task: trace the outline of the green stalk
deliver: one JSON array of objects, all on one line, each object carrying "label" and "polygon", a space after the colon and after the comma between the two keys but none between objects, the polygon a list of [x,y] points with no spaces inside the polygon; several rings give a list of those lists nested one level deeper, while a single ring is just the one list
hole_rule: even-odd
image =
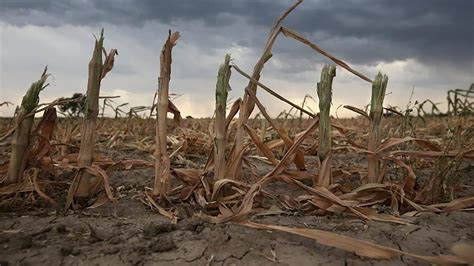
[{"label": "green stalk", "polygon": [[332,99],[332,85],[333,79],[336,75],[336,67],[333,65],[325,65],[321,73],[321,80],[317,85],[317,92],[319,99],[320,118],[319,123],[319,150],[318,154],[320,162],[320,170],[316,184],[320,186],[328,187],[332,184],[331,165],[331,133],[330,110]]},{"label": "green stalk", "polygon": [[231,74],[230,65],[230,55],[226,54],[224,63],[219,68],[215,95],[216,99],[215,114],[215,133],[214,146],[215,144],[214,153],[215,162],[214,169],[214,180],[224,179],[225,175],[225,168],[226,162],[225,158],[226,136],[226,108],[228,92],[230,89],[229,82]]},{"label": "green stalk", "polygon": [[[383,103],[386,91],[388,81],[388,77],[385,75],[383,75],[379,72],[373,82],[372,87],[371,105],[370,110],[369,116],[371,120],[369,128],[368,145],[368,151],[375,151],[381,142],[381,130],[380,128],[383,111]],[[379,172],[380,174],[379,165],[379,161],[377,157],[369,154],[367,158],[368,162],[368,174],[367,178],[364,183],[375,183],[379,182]]]},{"label": "green stalk", "polygon": [[44,85],[49,75],[46,67],[40,79],[32,84],[30,88],[23,97],[21,105],[18,110],[15,121],[16,127],[12,141],[12,148],[7,176],[5,180],[6,184],[18,183],[22,181],[22,174],[27,164],[23,162],[30,144],[31,132],[34,120],[34,113],[31,113],[37,106],[39,102],[39,94],[48,84]]}]

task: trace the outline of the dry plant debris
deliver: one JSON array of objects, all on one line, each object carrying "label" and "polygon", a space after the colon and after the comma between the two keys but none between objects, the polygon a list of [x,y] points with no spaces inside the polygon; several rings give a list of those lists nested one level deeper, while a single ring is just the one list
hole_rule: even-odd
[{"label": "dry plant debris", "polygon": [[[275,23],[271,30],[262,54],[250,75],[233,63],[227,54],[218,71],[215,98],[215,115],[213,119],[182,119],[179,109],[170,98],[172,50],[180,36],[178,32],[169,33],[161,52],[158,85],[152,106],[130,107],[129,117],[119,117],[125,104],[115,106],[104,98],[102,110],[107,106],[115,110],[115,119],[102,117],[98,124],[100,83],[113,68],[116,49],[105,52],[103,31],[96,41],[89,67],[89,78],[86,96],[80,96],[39,105],[39,92],[45,88],[48,75],[45,70],[41,77],[27,92],[12,124],[2,119],[0,174],[4,177],[0,193],[4,205],[15,202],[22,197],[29,198],[22,204],[47,204],[57,207],[95,209],[111,201],[118,205],[123,187],[114,187],[110,177],[120,171],[148,168],[155,169],[153,187],[142,187],[134,192],[134,197],[175,224],[193,215],[211,223],[232,223],[252,228],[285,232],[310,238],[324,245],[341,249],[372,259],[390,259],[403,256],[434,264],[457,264],[472,263],[472,256],[467,252],[472,246],[460,244],[453,247],[453,255],[422,255],[383,246],[367,241],[320,230],[265,224],[252,221],[253,217],[270,213],[291,213],[316,216],[336,214],[368,221],[372,220],[404,225],[412,224],[411,217],[423,212],[447,213],[457,211],[473,211],[474,195],[454,196],[463,182],[454,178],[459,173],[461,165],[471,164],[474,157],[472,104],[469,100],[472,89],[449,91],[456,98],[450,102],[449,121],[445,122],[443,115],[418,119],[395,109],[382,107],[389,77],[379,73],[373,81],[294,31],[283,26],[283,20],[303,1],[297,1]],[[295,104],[259,81],[264,65],[272,56],[272,47],[280,33],[303,43],[359,78],[372,83],[372,95],[369,112],[349,105],[343,106],[361,116],[355,119],[333,119],[330,115],[333,79],[337,78],[335,65],[326,65],[321,72],[321,79],[317,86],[320,114],[304,109],[307,96],[301,105]],[[272,118],[256,94],[259,87],[292,108],[284,117]],[[232,69],[249,80],[242,97],[233,102],[229,112],[227,96]],[[82,128],[78,117],[57,118],[55,106],[83,102]],[[142,155],[129,158],[109,155],[114,150],[121,154],[137,153]],[[34,126],[34,114],[44,110],[43,118]],[[420,127],[412,126],[408,134],[406,125],[410,120],[417,120]],[[137,113],[150,110],[149,118],[141,118]],[[167,112],[174,113],[174,123],[168,123]],[[257,118],[250,118],[256,105],[259,113]],[[418,114],[422,112],[425,101],[418,106]],[[384,110],[398,116],[384,116]],[[291,110],[300,114],[291,119]],[[183,209],[184,204],[192,207],[193,211]],[[156,120],[151,118],[156,109]],[[275,184],[284,188],[275,190]]]}]

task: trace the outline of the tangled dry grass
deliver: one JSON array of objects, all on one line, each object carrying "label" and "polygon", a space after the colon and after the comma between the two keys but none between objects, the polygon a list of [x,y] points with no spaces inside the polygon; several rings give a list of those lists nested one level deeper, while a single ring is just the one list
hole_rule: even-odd
[{"label": "tangled dry grass", "polygon": [[[464,169],[469,168],[474,156],[474,117],[468,112],[451,112],[446,116],[411,116],[409,111],[402,112],[389,108],[384,109],[391,115],[384,115],[383,101],[388,78],[380,73],[373,81],[294,31],[282,26],[282,20],[302,2],[298,1],[279,18],[272,29],[262,55],[251,76],[236,65],[231,65],[229,56],[220,68],[216,91],[216,117],[205,119],[181,118],[179,110],[169,99],[172,47],[177,44],[179,33],[170,33],[161,53],[161,69],[158,88],[150,113],[156,108],[156,119],[130,116],[126,118],[98,118],[100,82],[113,67],[116,50],[112,49],[103,60],[103,31],[96,43],[90,66],[89,84],[82,118],[57,118],[54,106],[84,98],[64,99],[38,107],[38,94],[20,108],[15,120],[1,119],[1,142],[0,173],[6,177],[0,191],[2,209],[49,205],[68,209],[95,208],[119,200],[120,193],[110,180],[112,173],[137,168],[155,168],[154,185],[136,192],[135,198],[167,218],[174,224],[190,215],[178,206],[183,203],[192,206],[194,216],[211,223],[235,223],[252,228],[282,231],[311,238],[322,244],[346,250],[372,259],[389,259],[401,255],[430,263],[451,264],[469,263],[466,253],[454,250],[454,255],[419,255],[316,229],[294,228],[258,223],[249,220],[250,216],[269,211],[305,215],[340,215],[399,224],[410,224],[409,218],[422,212],[472,211],[474,204],[472,189],[467,188],[460,177]],[[332,85],[336,67],[329,65],[323,69],[318,87],[320,113],[316,114],[286,99],[270,88],[259,82],[260,73],[271,56],[271,49],[279,33],[303,43],[332,61],[343,69],[372,84],[372,98],[369,112],[352,106],[344,106],[358,114],[358,118],[336,119],[330,116]],[[291,116],[291,112],[277,118],[266,112],[265,105],[256,97],[258,87],[292,107],[300,116]],[[250,80],[242,99],[237,99],[227,111],[227,92],[230,73],[234,70]],[[40,81],[32,86],[37,93],[46,87],[46,69]],[[456,100],[456,105],[468,110],[472,104]],[[44,111],[43,118],[34,120],[34,112]],[[167,118],[167,111],[175,114],[173,122]],[[250,117],[256,106],[257,116]],[[130,113],[137,112],[132,106]]]},{"label": "tangled dry grass", "polygon": [[[217,223],[233,222],[252,227],[288,231],[314,238],[319,242],[355,252],[360,255],[375,258],[388,258],[401,254],[378,246],[373,248],[354,239],[344,239],[311,229],[292,229],[252,223],[247,220],[251,216],[269,211],[310,215],[322,215],[341,214],[367,220],[375,220],[403,224],[410,224],[410,217],[421,212],[438,212],[469,211],[473,203],[472,190],[466,189],[460,176],[474,156],[471,143],[473,118],[460,116],[448,120],[442,117],[432,117],[425,121],[413,117],[408,131],[403,128],[404,117],[391,117],[383,120],[382,131],[384,136],[394,136],[384,141],[378,151],[383,161],[384,179],[379,183],[361,184],[361,178],[367,174],[365,155],[369,152],[363,147],[367,137],[368,121],[362,117],[336,120],[332,129],[334,162],[332,166],[333,182],[329,188],[312,186],[312,181],[318,176],[318,133],[311,119],[282,119],[273,123],[287,124],[289,138],[297,140],[288,150],[276,131],[263,119],[250,119],[248,128],[253,132],[244,141],[247,148],[243,158],[244,166],[242,178],[236,180],[228,179],[212,180],[212,163],[206,160],[212,156],[212,119],[185,119],[182,127],[170,127],[167,136],[167,150],[170,155],[172,190],[167,194],[165,203],[153,196],[151,186],[136,193],[136,198],[168,218],[174,223],[181,219],[187,219],[188,214],[175,205],[184,202],[192,205],[197,215],[210,222]],[[101,119],[97,128],[96,153],[92,167],[79,168],[78,157],[80,139],[79,120],[72,118],[59,118],[56,124],[54,133],[49,142],[47,151],[30,162],[23,182],[1,187],[2,209],[21,208],[28,206],[64,206],[67,200],[66,192],[74,177],[81,171],[87,171],[96,176],[93,195],[88,204],[92,209],[117,199],[118,191],[107,179],[116,171],[126,171],[132,168],[154,167],[153,153],[154,147],[153,133],[155,129],[153,119]],[[294,164],[295,147],[304,154],[306,170],[301,172]],[[2,145],[3,165],[6,169],[9,145]],[[2,131],[7,132],[12,120],[2,119]],[[265,155],[264,144],[274,156]],[[235,135],[235,128],[229,131],[229,139]],[[360,244],[367,246],[368,250],[360,250]],[[231,143],[227,143],[227,156],[231,148]],[[428,260],[439,262],[437,257]],[[276,183],[279,189],[273,188]],[[334,243],[328,240],[337,239]]]}]

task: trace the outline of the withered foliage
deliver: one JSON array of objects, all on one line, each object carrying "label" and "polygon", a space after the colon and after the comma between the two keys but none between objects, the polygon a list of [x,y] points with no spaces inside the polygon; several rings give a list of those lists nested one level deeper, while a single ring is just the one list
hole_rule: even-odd
[{"label": "withered foliage", "polygon": [[[402,255],[434,264],[452,264],[468,262],[464,246],[456,246],[453,250],[454,255],[425,256],[382,246],[373,243],[314,229],[294,228],[251,222],[253,215],[269,213],[298,213],[304,215],[329,215],[334,214],[400,224],[410,224],[410,217],[420,212],[447,212],[468,210],[474,208],[474,196],[449,198],[459,184],[452,180],[462,164],[474,160],[473,133],[474,118],[466,113],[452,112],[449,121],[440,116],[422,120],[415,117],[410,121],[420,126],[405,127],[410,115],[391,108],[382,108],[388,78],[380,74],[373,81],[296,32],[283,27],[283,20],[303,1],[297,1],[276,22],[271,30],[262,55],[250,75],[226,58],[220,69],[216,89],[216,110],[214,119],[182,119],[178,108],[170,99],[171,59],[172,49],[179,37],[179,32],[170,32],[160,55],[161,68],[158,88],[151,107],[131,107],[128,118],[120,117],[119,105],[115,110],[115,119],[103,118],[97,123],[98,101],[87,109],[94,113],[93,122],[86,133],[80,132],[79,121],[72,117],[58,120],[54,107],[66,99],[27,112],[22,116],[29,117],[41,110],[46,112],[32,131],[28,144],[22,182],[0,186],[0,195],[5,202],[38,194],[46,204],[71,206],[80,181],[88,176],[84,192],[90,209],[118,199],[117,192],[109,178],[116,171],[126,171],[134,167],[145,167],[155,169],[154,188],[144,188],[135,197],[174,223],[189,216],[176,206],[183,202],[194,207],[199,218],[214,223],[234,223],[257,229],[281,231],[310,238],[322,244],[350,251],[362,256],[375,259],[388,259]],[[264,65],[272,56],[272,47],[280,33],[303,43],[359,78],[372,84],[372,100],[370,112],[348,105],[344,107],[357,113],[360,117],[349,119],[333,119],[329,114],[335,66],[326,67],[317,86],[321,115],[305,108],[306,97],[301,105],[295,104],[259,81]],[[231,69],[249,80],[241,98],[237,99],[227,112],[227,93]],[[257,95],[258,87],[292,108],[275,118],[269,114]],[[95,72],[93,86],[99,86],[102,79],[112,68],[116,50],[111,50],[102,61],[102,49],[96,48],[94,55],[100,67]],[[139,159],[127,158],[115,161],[107,156],[106,150],[116,150],[122,152],[138,151],[146,155]],[[1,144],[0,174],[5,177],[9,164],[7,154],[11,152],[12,146]],[[3,132],[0,141],[8,143],[16,127],[1,119]],[[84,146],[84,135],[88,132],[96,137],[88,138],[88,163],[82,162],[79,147]],[[285,188],[284,192],[276,193],[268,184],[276,184]],[[150,117],[143,119],[137,113],[150,110]],[[167,117],[168,111],[175,115],[174,124]],[[397,116],[384,117],[383,109]],[[258,110],[258,117],[250,118],[254,109]],[[158,119],[151,118],[154,109]],[[463,108],[472,104],[463,102]],[[425,173],[431,169],[431,177]],[[69,194],[63,197],[69,187]]]}]

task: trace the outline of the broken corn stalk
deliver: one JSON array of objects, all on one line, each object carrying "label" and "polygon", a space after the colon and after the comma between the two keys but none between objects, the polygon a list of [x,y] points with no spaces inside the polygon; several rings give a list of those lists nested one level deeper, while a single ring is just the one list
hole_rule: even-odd
[{"label": "broken corn stalk", "polygon": [[[102,69],[102,54],[104,37],[103,35],[104,31],[102,30],[99,39],[95,41],[95,46],[93,52],[93,54],[88,66],[88,75],[87,96],[85,112],[81,130],[81,141],[78,160],[79,167],[92,166],[94,148],[95,132],[97,116],[99,112],[99,102],[100,85]],[[90,175],[88,172],[84,171],[82,175],[79,178],[77,189],[75,191],[74,196],[75,200],[83,201],[89,199]]]},{"label": "broken corn stalk", "polygon": [[21,105],[16,113],[15,128],[16,128],[14,134],[11,144],[12,144],[12,148],[7,176],[4,183],[8,184],[17,183],[22,181],[23,172],[26,166],[26,160],[25,160],[30,143],[31,137],[31,132],[34,120],[34,113],[32,113],[39,103],[39,94],[48,84],[45,85],[46,81],[49,76],[47,73],[47,66],[43,72],[40,79],[32,84],[30,88],[23,97]]},{"label": "broken corn stalk", "polygon": [[[373,82],[372,87],[372,91],[370,113],[369,112],[370,121],[368,141],[368,151],[375,151],[381,142],[381,131],[380,127],[383,110],[383,103],[387,85],[388,81],[388,77],[385,75],[383,75],[379,72]],[[379,161],[377,157],[373,155],[368,155],[367,159],[368,161],[368,175],[366,180],[364,180],[364,183],[376,183],[383,180],[379,176],[380,172],[379,167]]]},{"label": "broken corn stalk", "polygon": [[[86,101],[85,111],[81,131],[81,141],[78,160],[79,167],[88,167],[92,165],[94,154],[95,135],[96,127],[96,122],[99,111],[99,98],[101,82],[108,72],[111,71],[114,65],[114,57],[118,54],[116,49],[111,49],[109,53],[106,52],[103,46],[104,38],[104,29],[102,29],[99,39],[96,39],[92,57],[88,66],[88,79]],[[91,176],[88,171],[82,171],[77,177],[77,185],[73,181],[74,200],[78,202],[83,202],[87,201],[90,195],[90,182]],[[103,55],[105,55],[105,60],[103,60]]]},{"label": "broken corn stalk", "polygon": [[155,178],[154,182],[153,195],[157,196],[158,195],[165,196],[170,187],[169,186],[170,164],[169,157],[167,153],[167,114],[169,106],[169,85],[171,77],[172,49],[179,37],[179,32],[174,32],[172,35],[170,30],[167,40],[162,49],[160,57],[160,76],[158,82],[158,104],[157,108],[156,131],[155,162]]},{"label": "broken corn stalk", "polygon": [[318,152],[320,163],[320,169],[319,174],[315,183],[320,186],[328,187],[332,184],[331,165],[331,132],[330,113],[330,109],[332,98],[332,83],[333,79],[336,75],[336,67],[333,65],[325,65],[321,73],[321,80],[317,85],[317,92],[319,99],[320,118],[319,127],[319,152]]},{"label": "broken corn stalk", "polygon": [[225,169],[226,163],[225,158],[226,136],[226,107],[228,91],[230,90],[229,82],[231,74],[230,65],[230,55],[226,54],[224,63],[219,67],[217,82],[216,86],[216,90],[215,123],[214,156],[215,160],[214,175],[214,180],[224,179],[225,175]]}]

